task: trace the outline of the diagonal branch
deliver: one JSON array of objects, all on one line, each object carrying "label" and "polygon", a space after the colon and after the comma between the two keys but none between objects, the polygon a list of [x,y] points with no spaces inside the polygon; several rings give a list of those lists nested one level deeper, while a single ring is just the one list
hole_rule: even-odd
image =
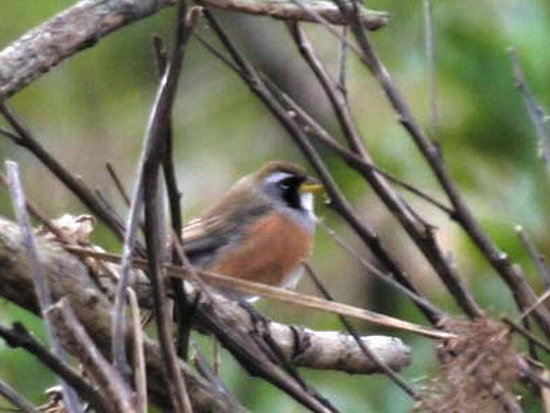
[{"label": "diagonal branch", "polygon": [[[28,32],[0,52],[0,96],[11,96],[54,67],[80,51],[94,45],[103,38],[113,32],[176,3],[175,0],[157,0],[153,1],[131,0],[82,0],[75,5]],[[202,4],[222,9],[252,14],[269,16],[281,19],[312,21],[310,15],[304,12],[291,1],[283,0],[262,1],[258,0],[203,0]],[[344,20],[337,7],[327,1],[315,0],[308,6],[333,24],[343,24]],[[372,11],[361,7],[361,24],[369,29],[374,30],[384,26],[388,21],[388,13]]]}]

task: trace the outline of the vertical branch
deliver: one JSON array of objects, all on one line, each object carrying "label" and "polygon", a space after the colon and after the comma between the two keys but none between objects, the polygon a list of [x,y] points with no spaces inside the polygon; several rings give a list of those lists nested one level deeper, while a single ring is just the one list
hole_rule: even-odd
[{"label": "vertical branch", "polygon": [[147,382],[144,351],[143,334],[140,318],[140,311],[135,291],[129,288],[128,293],[129,303],[131,311],[133,346],[133,370],[135,378],[134,380],[136,393],[136,404],[139,413],[146,413],[148,404],[147,397]]},{"label": "vertical branch", "polygon": [[546,258],[539,252],[533,243],[520,225],[516,227],[516,232],[520,241],[524,247],[534,264],[546,290],[550,289],[550,270],[546,262]]},{"label": "vertical branch", "polygon": [[[52,324],[47,313],[52,304],[51,296],[49,286],[39,263],[39,259],[32,230],[27,212],[25,198],[21,184],[18,165],[14,162],[10,161],[6,161],[6,165],[9,184],[9,189],[14,209],[23,237],[23,241],[27,254],[30,270],[36,291],[42,317],[45,321],[45,327],[49,343],[54,354],[62,360],[65,360],[65,353],[59,342]],[[69,385],[61,378],[64,401],[67,409],[71,413],[78,413],[83,411],[76,395]]]},{"label": "vertical branch", "polygon": [[[181,244],[182,225],[180,200],[181,194],[178,188],[175,172],[173,154],[172,112],[170,109],[166,114],[164,137],[165,145],[162,164],[169,204],[172,230],[176,237],[169,237],[176,243]],[[193,7],[187,14],[186,3],[182,2],[177,17],[175,39],[175,44],[170,63],[170,71],[176,74],[180,74],[184,58],[185,46],[193,33],[201,13],[201,7]],[[175,319],[177,327],[177,342],[176,347],[178,355],[187,360],[188,356],[189,337],[191,324],[191,320],[184,320],[190,317],[189,304],[185,295],[181,282],[171,279],[171,285],[174,292],[175,312]],[[157,43],[159,69],[163,66],[162,52]],[[177,264],[182,264],[178,254],[173,250],[172,261]]]},{"label": "vertical branch", "polygon": [[66,346],[77,358],[84,367],[87,374],[93,378],[94,382],[101,390],[105,397],[112,405],[110,411],[114,411],[122,413],[134,413],[136,412],[133,400],[133,392],[125,382],[122,376],[105,358],[93,341],[68,305],[66,297],[48,309],[48,316],[55,325],[60,333],[60,336]]},{"label": "vertical branch", "polygon": [[423,0],[424,21],[425,27],[424,31],[425,35],[425,44],[428,69],[428,73],[429,91],[428,95],[429,103],[429,131],[430,129],[432,139],[437,140],[438,138],[438,118],[437,95],[436,65],[435,48],[435,35],[433,13],[433,0]]},{"label": "vertical branch", "polygon": [[549,118],[545,113],[530,90],[523,72],[517,52],[514,48],[509,48],[509,56],[511,61],[514,79],[516,83],[516,86],[521,95],[535,129],[538,140],[540,150],[540,154],[548,173],[550,174],[550,133],[547,124]]},{"label": "vertical branch", "polygon": [[[338,87],[346,100],[347,100],[347,65],[348,47],[348,43],[345,41],[341,41],[340,44],[338,60]],[[341,34],[343,38],[347,40],[348,26],[343,26]]]},{"label": "vertical branch", "polygon": [[153,295],[155,310],[155,317],[163,359],[168,375],[168,386],[173,409],[178,412],[188,412],[192,410],[187,393],[184,379],[180,371],[177,367],[177,354],[172,338],[170,315],[168,307],[169,301],[164,282],[166,278],[163,267],[165,256],[164,252],[166,244],[163,228],[162,200],[159,187],[160,169],[166,149],[166,140],[179,77],[182,66],[183,49],[190,36],[190,21],[196,22],[198,15],[195,8],[194,14],[195,20],[186,20],[186,6],[184,1],[179,1],[177,13],[177,31],[176,48],[160,82],[156,97],[150,116],[147,132],[147,136],[138,175],[138,184],[143,185],[143,192],[145,204],[145,230],[146,243],[149,260],[149,269],[153,290]]}]

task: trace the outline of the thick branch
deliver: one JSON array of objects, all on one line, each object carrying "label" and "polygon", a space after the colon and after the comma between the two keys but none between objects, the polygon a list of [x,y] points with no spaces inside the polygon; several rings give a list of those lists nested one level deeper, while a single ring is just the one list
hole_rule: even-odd
[{"label": "thick branch", "polygon": [[[87,268],[76,258],[65,251],[57,244],[36,237],[39,259],[51,287],[52,300],[57,301],[65,296],[78,319],[104,355],[109,356],[111,347],[111,320],[112,306],[105,296],[98,291],[96,285],[89,276]],[[0,296],[37,314],[39,310],[20,230],[15,224],[0,217]],[[185,376],[194,408],[198,411],[239,411],[240,407],[191,371],[187,365],[180,361],[179,366]],[[167,387],[163,361],[158,344],[147,338],[145,345],[149,392],[153,399],[162,406],[167,407]]]},{"label": "thick branch", "polygon": [[[10,96],[16,93],[44,73],[79,51],[92,46],[102,38],[114,31],[157,12],[167,6],[175,4],[175,0],[128,0],[124,1],[112,0],[84,0],[28,32],[0,52],[0,95]],[[304,12],[290,0],[273,0],[264,2],[248,0],[203,0],[202,4],[224,9],[253,14],[267,15],[275,18],[311,21],[310,15]],[[336,6],[329,2],[315,1],[309,6],[324,17],[333,24],[343,24],[344,20]],[[372,30],[382,27],[388,22],[387,13],[378,12],[362,9],[361,19],[365,27]]]},{"label": "thick branch", "polygon": [[[351,337],[337,332],[318,332],[300,327],[270,322],[267,328],[251,319],[249,312],[237,303],[215,294],[202,294],[197,303],[197,312],[208,312],[223,320],[240,334],[257,334],[259,329],[263,329],[263,334],[269,334],[284,354],[297,366],[321,369],[335,369],[351,373],[377,373],[376,367],[363,354]],[[111,303],[97,290],[84,265],[54,242],[49,242],[37,237],[40,260],[44,267],[47,278],[56,281],[51,283],[54,301],[66,296],[80,321],[83,324],[98,346],[107,355],[110,351],[110,330]],[[18,226],[0,217],[0,296],[37,313],[36,299],[31,286],[32,280],[27,267]],[[397,338],[376,336],[361,338],[387,365],[398,371],[410,363],[410,349]],[[145,349],[149,376],[148,380],[149,390],[155,399],[166,396],[160,349],[150,339],[146,339]],[[210,403],[223,402],[223,398],[217,401],[215,391],[195,376],[190,374],[181,363],[193,398],[196,404],[196,390],[202,392],[203,399],[198,402]],[[140,296],[151,297],[150,286],[141,285],[138,292]],[[197,293],[197,289],[189,288],[190,299]]]}]

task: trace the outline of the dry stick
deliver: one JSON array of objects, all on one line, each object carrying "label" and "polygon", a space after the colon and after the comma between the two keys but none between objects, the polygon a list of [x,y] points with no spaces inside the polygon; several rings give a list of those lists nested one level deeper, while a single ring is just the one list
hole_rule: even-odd
[{"label": "dry stick", "polygon": [[[420,395],[401,377],[374,354],[359,336],[355,329],[345,317],[339,315],[338,318],[348,332],[354,339],[361,350],[365,355],[378,369],[416,401],[422,400],[421,399]],[[307,262],[303,262],[303,265],[307,273],[317,288],[328,301],[335,301],[334,299],[322,282],[313,269]]]},{"label": "dry stick", "polygon": [[[337,75],[338,83],[338,87],[347,102],[347,63],[348,47],[346,42],[342,41],[341,40],[340,44],[338,60],[338,77]],[[341,35],[345,39],[347,39],[348,30],[348,26],[343,26]]]},{"label": "dry stick", "polygon": [[550,298],[550,290],[546,290],[544,294],[537,298],[537,299],[533,304],[523,311],[523,312],[520,317],[520,321],[528,316],[544,303],[546,300]]},{"label": "dry stick", "polygon": [[147,382],[144,351],[143,334],[140,317],[140,311],[138,301],[135,292],[130,287],[127,291],[132,323],[131,323],[133,342],[133,364],[134,380],[136,392],[136,403],[138,412],[142,413],[146,413],[148,404],[147,393]]},{"label": "dry stick", "polygon": [[[155,311],[155,320],[159,336],[159,340],[168,376],[168,386],[173,409],[178,412],[192,412],[183,376],[177,366],[177,356],[172,337],[170,316],[168,308],[169,301],[166,291],[161,260],[164,255],[165,243],[163,234],[162,203],[159,188],[159,172],[165,146],[166,129],[176,93],[178,80],[182,66],[183,48],[188,38],[186,32],[190,27],[182,28],[185,32],[180,33],[178,28],[177,46],[179,53],[175,53],[160,82],[153,106],[150,115],[142,157],[139,165],[137,186],[142,188],[137,195],[140,199],[142,191],[145,210],[145,234],[147,251],[149,259],[149,270],[151,278]],[[177,26],[188,23],[183,21],[186,17],[186,9],[185,2],[179,0],[177,14]],[[136,197],[133,201],[140,201]]]},{"label": "dry stick", "polygon": [[424,21],[425,25],[424,29],[425,37],[425,43],[428,71],[429,93],[428,93],[430,113],[429,118],[429,128],[432,137],[436,142],[438,138],[438,118],[437,95],[436,67],[435,50],[435,36],[433,12],[433,4],[432,0],[423,0]]},{"label": "dry stick", "polygon": [[516,86],[522,97],[534,127],[535,127],[542,158],[548,173],[550,173],[550,134],[547,126],[548,118],[532,93],[528,85],[520,63],[518,55],[515,48],[509,48],[508,51],[512,66],[513,73]]},{"label": "dry stick", "polygon": [[[198,271],[200,275],[213,284],[222,284],[245,294],[256,295],[274,299],[304,307],[346,316],[391,328],[396,328],[422,335],[426,337],[437,339],[447,339],[457,337],[453,334],[437,330],[363,309],[340,303],[330,302],[319,298],[298,293],[280,288],[226,276],[208,271]],[[118,264],[121,262],[121,257],[115,254],[100,252],[96,250],[74,246],[63,246],[67,251],[80,256],[87,256]],[[170,276],[192,281],[195,279],[188,270],[179,266],[167,265],[166,268]],[[132,262],[133,268],[145,269],[148,265],[147,261],[136,257]]]},{"label": "dry stick", "polygon": [[119,194],[122,198],[124,202],[127,206],[130,206],[131,202],[129,197],[120,179],[113,166],[110,162],[106,162],[106,168],[108,172],[109,175],[114,183],[117,190]]},{"label": "dry stick", "polygon": [[543,282],[545,289],[546,290],[550,288],[550,270],[547,265],[545,257],[539,252],[533,243],[525,232],[522,226],[516,226],[515,230],[517,234],[520,241],[526,250],[531,259],[535,265],[537,269],[537,271]]},{"label": "dry stick", "polygon": [[[383,63],[379,59],[366,34],[358,24],[357,16],[351,12],[343,0],[334,0],[342,12],[349,16],[351,29],[363,53],[362,60],[380,84],[389,102],[396,113],[400,122],[413,140],[421,153],[427,161],[435,176],[447,195],[456,212],[456,219],[496,271],[506,283],[510,289],[516,301],[528,306],[535,301],[536,297],[533,291],[518,269],[503,252],[499,250],[488,235],[484,232],[475,218],[449,174],[443,161],[438,146],[428,139],[414,118],[407,104]],[[538,309],[534,315],[537,322],[545,334],[550,338],[550,315],[545,311]]]},{"label": "dry stick", "polygon": [[[164,148],[162,165],[164,178],[169,201],[171,223],[172,230],[175,235],[172,239],[176,243],[181,244],[182,225],[180,200],[181,194],[178,188],[173,159],[172,113],[170,109],[166,114],[164,133]],[[189,306],[181,283],[173,279],[171,285],[174,292],[175,310],[175,322],[178,327],[176,349],[179,356],[187,361],[191,320],[189,316]],[[176,24],[175,39],[170,65],[170,70],[180,73],[184,55],[185,45],[191,37],[194,31],[202,10],[198,7],[193,7],[187,16],[183,11]],[[160,38],[155,38],[156,63],[159,71],[164,70],[168,64],[166,55],[163,51],[164,47]],[[172,258],[175,264],[182,263],[174,250]]]},{"label": "dry stick", "polygon": [[104,396],[112,405],[110,411],[125,413],[135,413],[136,411],[133,401],[133,393],[130,387],[128,387],[120,373],[108,362],[90,337],[69,306],[66,298],[64,298],[57,303],[49,308],[47,312],[48,316],[56,326],[65,344],[68,348],[72,349],[72,353],[78,355],[78,359],[84,366],[87,374],[92,377]]},{"label": "dry stick", "polygon": [[[153,292],[155,315],[155,321],[159,335],[159,340],[169,378],[168,386],[170,390],[172,402],[172,408],[177,412],[188,412],[192,411],[182,375],[176,367],[177,357],[175,346],[173,342],[169,307],[170,303],[164,282],[166,278],[162,264],[166,242],[163,232],[163,219],[161,195],[159,189],[159,181],[160,155],[155,159],[149,159],[145,165],[143,176],[145,211],[145,234],[149,263],[149,270]],[[154,137],[153,132],[149,137]]]},{"label": "dry stick", "polygon": [[27,149],[34,155],[62,182],[75,194],[84,205],[96,214],[98,218],[114,231],[115,234],[122,240],[124,231],[124,225],[122,219],[105,206],[102,202],[86,184],[78,177],[73,174],[64,166],[53,157],[35,138],[27,126],[15,114],[0,97],[0,111],[16,132],[16,134],[10,133],[5,133],[5,130],[0,129],[0,133],[9,138],[18,145]]},{"label": "dry stick", "polygon": [[79,393],[82,398],[88,401],[95,410],[100,411],[108,411],[109,405],[100,392],[77,371],[46,348],[33,337],[24,326],[24,325],[16,321],[11,329],[0,324],[0,335],[10,347],[19,347],[23,348],[36,357],[43,364],[53,371],[57,376],[62,377]]},{"label": "dry stick", "polygon": [[[385,267],[402,283],[417,293],[408,275],[391,255],[384,249],[376,233],[369,227],[361,221],[337,185],[324,162],[296,122],[294,118],[272,95],[271,91],[257,74],[254,69],[241,55],[233,43],[225,34],[219,25],[211,18],[209,13],[205,13],[221,41],[230,54],[238,68],[237,72],[250,88],[261,100],[286,130],[317,172],[331,200],[331,206],[340,214],[356,233],[371,249]],[[435,324],[441,319],[441,314],[434,314],[424,313],[429,320]]]},{"label": "dry stick", "polygon": [[[65,353],[59,342],[53,325],[47,315],[48,310],[52,304],[50,289],[41,267],[39,263],[39,259],[32,230],[26,208],[26,204],[20,177],[18,165],[14,162],[10,161],[6,161],[9,191],[16,217],[21,230],[29,264],[30,271],[32,276],[40,309],[41,314],[45,322],[45,327],[49,343],[54,354],[62,360],[65,360]],[[61,378],[62,393],[67,410],[71,413],[83,412],[82,407],[76,395],[69,385]]]},{"label": "dry stick", "polygon": [[10,402],[12,405],[16,407],[18,412],[29,413],[40,413],[40,410],[37,408],[4,381],[0,380],[0,395]]},{"label": "dry stick", "polygon": [[332,78],[316,54],[310,42],[301,29],[298,23],[286,23],[293,39],[297,46],[300,53],[316,77],[324,91],[329,101],[347,141],[353,152],[357,153],[363,158],[367,158],[368,154],[366,152],[360,135],[351,113],[348,103],[343,93],[339,90],[336,82]]}]

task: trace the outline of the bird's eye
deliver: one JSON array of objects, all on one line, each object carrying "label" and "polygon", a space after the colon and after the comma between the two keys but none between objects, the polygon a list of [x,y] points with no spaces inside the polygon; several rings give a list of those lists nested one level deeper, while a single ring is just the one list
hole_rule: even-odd
[{"label": "bird's eye", "polygon": [[287,178],[280,181],[279,183],[279,187],[285,191],[290,189],[293,185],[294,184],[294,180],[291,176],[291,178]]}]

